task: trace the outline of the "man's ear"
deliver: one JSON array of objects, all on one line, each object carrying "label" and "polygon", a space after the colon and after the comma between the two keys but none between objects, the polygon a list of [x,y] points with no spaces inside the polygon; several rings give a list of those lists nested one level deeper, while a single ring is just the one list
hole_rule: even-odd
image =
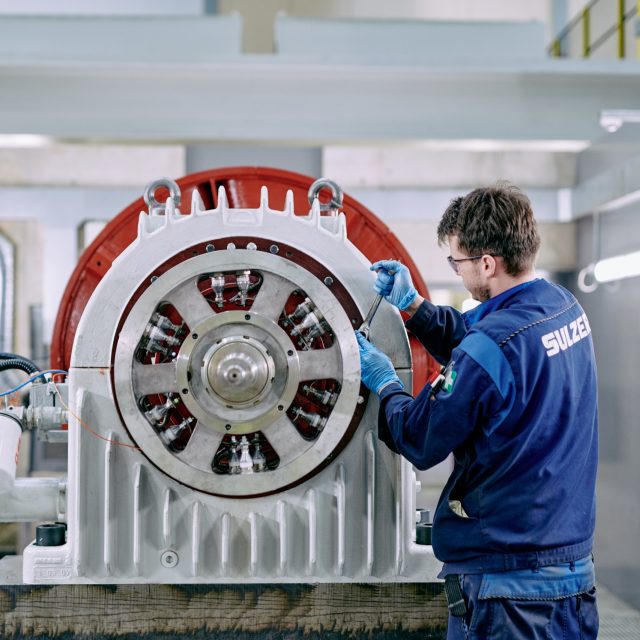
[{"label": "man's ear", "polygon": [[498,267],[498,265],[495,257],[488,255],[484,255],[482,259],[482,263],[483,271],[487,274],[485,275],[491,276],[495,275]]}]

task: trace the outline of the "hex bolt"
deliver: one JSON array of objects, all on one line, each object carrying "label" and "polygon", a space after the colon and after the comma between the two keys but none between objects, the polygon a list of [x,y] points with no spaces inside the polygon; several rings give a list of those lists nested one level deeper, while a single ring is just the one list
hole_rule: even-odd
[{"label": "hex bolt", "polygon": [[160,561],[162,565],[166,568],[172,568],[178,565],[179,560],[179,556],[175,551],[171,550],[167,550],[162,553]]}]

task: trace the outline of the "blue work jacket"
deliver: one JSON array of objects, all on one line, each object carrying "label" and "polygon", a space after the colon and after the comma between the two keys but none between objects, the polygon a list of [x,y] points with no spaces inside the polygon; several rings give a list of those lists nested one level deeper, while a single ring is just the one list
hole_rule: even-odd
[{"label": "blue work jacket", "polygon": [[415,399],[394,383],[382,389],[378,437],[420,469],[428,469],[454,453],[454,468],[435,510],[432,539],[435,556],[446,564],[444,573],[481,573],[541,567],[579,560],[591,552],[595,521],[595,482],[597,462],[597,404],[596,369],[590,327],[585,313],[570,292],[541,278],[509,289],[465,314],[426,301],[405,325],[446,369],[438,380],[426,385]]}]

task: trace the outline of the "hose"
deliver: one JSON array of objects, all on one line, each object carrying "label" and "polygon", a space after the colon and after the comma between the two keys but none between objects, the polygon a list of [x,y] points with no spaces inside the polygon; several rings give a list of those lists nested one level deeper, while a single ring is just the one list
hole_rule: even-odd
[{"label": "hose", "polygon": [[0,361],[0,372],[7,370],[14,370],[16,369],[21,370],[30,375],[39,371],[37,368],[34,372],[32,365],[20,359],[9,359]]},{"label": "hose", "polygon": [[42,370],[31,360],[23,356],[6,352],[0,352],[0,371],[11,369],[19,369],[29,374],[33,374]]}]

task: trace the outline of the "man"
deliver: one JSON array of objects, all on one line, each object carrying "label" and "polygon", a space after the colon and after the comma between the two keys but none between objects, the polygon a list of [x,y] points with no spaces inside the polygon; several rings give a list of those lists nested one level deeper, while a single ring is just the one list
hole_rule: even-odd
[{"label": "man", "polygon": [[444,562],[442,573],[450,611],[448,639],[596,638],[598,625],[591,551],[595,521],[595,478],[597,462],[597,419],[596,372],[589,323],[577,300],[566,289],[535,276],[534,263],[540,241],[529,199],[512,185],[503,184],[476,190],[451,202],[438,226],[438,242],[450,245],[449,263],[479,305],[463,315],[451,307],[437,307],[416,293],[408,269],[397,261],[381,261],[370,267],[378,273],[374,289],[410,317],[405,325],[444,367],[441,374],[414,398],[405,391],[388,357],[358,334],[363,383],[380,397],[379,438],[420,469],[428,469],[454,453],[454,468],[435,510],[432,538],[435,556]]}]

